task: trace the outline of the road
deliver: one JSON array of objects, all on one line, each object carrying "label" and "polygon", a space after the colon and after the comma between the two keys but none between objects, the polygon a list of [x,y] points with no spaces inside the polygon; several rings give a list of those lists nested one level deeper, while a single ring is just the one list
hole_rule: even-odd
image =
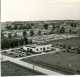
[{"label": "road", "polygon": [[34,70],[41,72],[47,75],[63,75],[63,74],[52,71],[41,67],[35,65],[35,66],[32,64],[25,62],[24,62],[19,59],[12,58],[7,56],[3,55],[3,60],[8,60],[12,62],[23,66],[28,68],[33,69],[33,65],[34,66]]}]

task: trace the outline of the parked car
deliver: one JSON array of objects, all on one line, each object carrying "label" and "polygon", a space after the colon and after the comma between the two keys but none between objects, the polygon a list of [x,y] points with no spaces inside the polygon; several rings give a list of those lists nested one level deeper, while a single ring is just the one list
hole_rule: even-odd
[{"label": "parked car", "polygon": [[66,49],[63,49],[60,51],[65,52],[66,52]]},{"label": "parked car", "polygon": [[21,47],[20,50],[23,51],[23,47]]},{"label": "parked car", "polygon": [[24,52],[20,53],[23,55],[21,56],[26,56],[26,53]]},{"label": "parked car", "polygon": [[26,55],[32,55],[30,53],[26,52]]},{"label": "parked car", "polygon": [[70,50],[68,49],[66,49],[66,52],[70,52]]},{"label": "parked car", "polygon": [[20,53],[15,53],[14,56],[16,57],[20,57],[19,54]]},{"label": "parked car", "polygon": [[10,52],[10,50],[5,50],[2,52],[6,53]]},{"label": "parked car", "polygon": [[77,49],[76,53],[77,52],[79,55],[80,53],[80,49]]},{"label": "parked car", "polygon": [[72,46],[68,45],[68,49],[71,49],[71,47]]},{"label": "parked car", "polygon": [[9,52],[5,50],[6,51],[2,51],[5,53]]},{"label": "parked car", "polygon": [[7,52],[8,55],[11,55],[15,53],[16,52]]},{"label": "parked car", "polygon": [[75,50],[75,47],[71,47],[71,50]]}]

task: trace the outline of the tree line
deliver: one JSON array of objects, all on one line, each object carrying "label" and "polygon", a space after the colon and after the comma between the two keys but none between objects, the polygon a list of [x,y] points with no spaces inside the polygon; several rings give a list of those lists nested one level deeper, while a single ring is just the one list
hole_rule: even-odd
[{"label": "tree line", "polygon": [[5,49],[17,47],[21,45],[21,46],[27,44],[31,44],[32,42],[32,40],[30,40],[26,37],[17,39],[19,38],[16,39],[14,38],[11,38],[11,36],[7,37],[3,37],[5,36],[1,33],[1,49]]},{"label": "tree line", "polygon": [[28,25],[24,26],[25,25],[18,25],[20,26],[16,25],[11,25],[13,26],[8,25],[5,27],[9,30],[18,30],[27,29],[31,29],[31,28],[30,24],[28,27]]},{"label": "tree line", "polygon": [[[17,34],[15,33],[14,37],[11,36],[11,34],[8,34],[8,37],[4,37],[4,35],[1,31],[1,49],[5,49],[17,47],[21,45],[30,44],[32,44],[32,40],[27,38],[27,34],[25,30],[23,32],[23,38],[18,38]],[[32,29],[30,32],[31,36],[33,36],[34,35],[34,31]],[[41,31],[39,29],[38,34],[39,35],[41,35]]]}]

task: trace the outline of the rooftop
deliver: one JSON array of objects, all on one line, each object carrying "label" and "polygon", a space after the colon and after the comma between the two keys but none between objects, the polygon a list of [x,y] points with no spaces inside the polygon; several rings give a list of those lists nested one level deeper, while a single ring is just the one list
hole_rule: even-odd
[{"label": "rooftop", "polygon": [[26,47],[30,47],[35,48],[36,47],[43,46],[45,45],[41,45],[33,44],[28,44],[30,45],[26,45]]},{"label": "rooftop", "polygon": [[26,45],[26,47],[30,47],[34,48],[42,45],[32,44],[28,44],[30,45]]}]

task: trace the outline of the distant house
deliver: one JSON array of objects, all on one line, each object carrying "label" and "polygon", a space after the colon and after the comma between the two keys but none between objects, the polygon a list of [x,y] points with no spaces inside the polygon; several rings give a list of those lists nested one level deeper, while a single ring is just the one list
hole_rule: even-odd
[{"label": "distant house", "polygon": [[39,53],[45,51],[50,51],[51,49],[51,44],[47,45],[39,45],[35,44],[31,44],[29,45],[23,46],[23,49],[30,52]]},{"label": "distant house", "polygon": [[76,31],[78,32],[76,33],[79,33],[80,35],[80,29]]},{"label": "distant house", "polygon": [[5,32],[1,32],[3,33],[5,37],[9,37],[8,36],[10,33],[12,37],[12,32],[7,31],[3,31]]},{"label": "distant house", "polygon": [[45,43],[45,39],[36,39],[32,40],[34,42],[32,43],[40,44],[44,44]]},{"label": "distant house", "polygon": [[50,30],[41,30],[41,34],[47,33],[46,34],[50,32]]},{"label": "distant house", "polygon": [[18,36],[23,36],[23,32],[19,31],[17,33]]}]

